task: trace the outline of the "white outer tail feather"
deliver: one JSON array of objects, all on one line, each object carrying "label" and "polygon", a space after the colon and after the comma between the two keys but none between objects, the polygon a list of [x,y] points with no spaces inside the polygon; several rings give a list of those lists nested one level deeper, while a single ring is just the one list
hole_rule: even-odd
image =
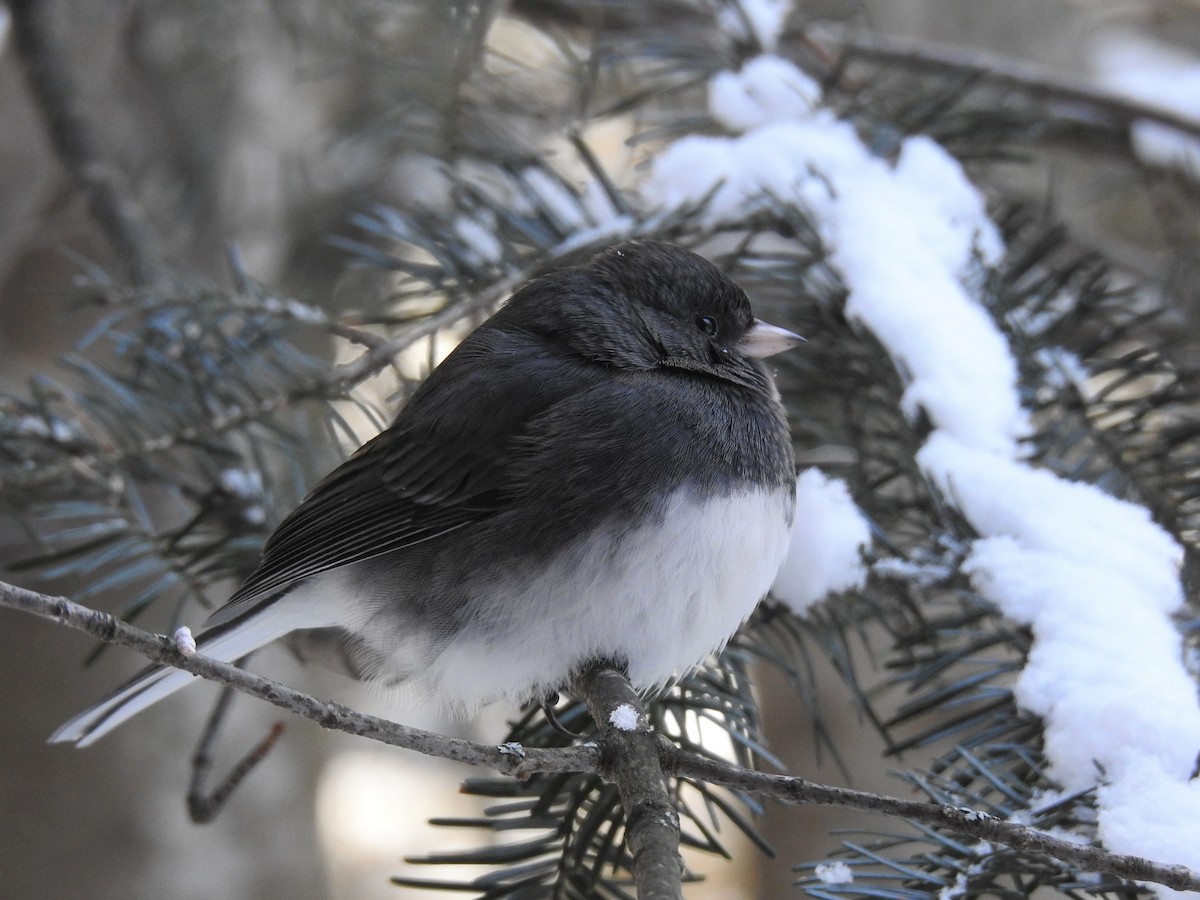
[{"label": "white outer tail feather", "polygon": [[[330,627],[345,621],[343,605],[328,594],[329,583],[318,576],[272,603],[266,603],[239,623],[214,636],[197,635],[198,653],[225,662],[232,662],[298,629]],[[49,737],[49,743],[73,743],[79,747],[86,747],[140,712],[191,683],[196,676],[182,670],[162,666],[149,671],[66,722]]]}]

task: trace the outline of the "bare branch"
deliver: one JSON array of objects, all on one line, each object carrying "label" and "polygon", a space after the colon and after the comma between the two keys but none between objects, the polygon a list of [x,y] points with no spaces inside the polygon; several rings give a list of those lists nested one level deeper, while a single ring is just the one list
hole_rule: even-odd
[{"label": "bare branch", "polygon": [[1078,844],[1054,838],[1036,829],[1010,822],[967,807],[954,807],[928,802],[906,800],[868,792],[814,783],[802,778],[757,772],[676,750],[672,769],[677,774],[700,779],[708,783],[772,798],[787,805],[813,804],[846,807],[903,818],[946,829],[981,840],[1003,844],[1023,853],[1053,858],[1086,871],[1102,872],[1133,881],[1152,882],[1179,890],[1200,891],[1200,875],[1184,866],[1159,863],[1139,857],[1110,853],[1098,847]]},{"label": "bare branch", "polygon": [[[0,581],[0,606],[23,611],[138,651],[147,658],[229,686],[330,728],[391,745],[520,777],[538,773],[609,772],[618,781],[629,822],[629,839],[636,858],[657,869],[654,878],[668,890],[665,836],[673,829],[677,840],[678,824],[673,808],[667,807],[673,823],[644,821],[645,832],[635,838],[635,817],[661,812],[665,785],[650,784],[664,772],[695,778],[711,784],[771,798],[789,805],[817,804],[848,807],[928,824],[979,840],[1001,843],[1021,852],[1054,858],[1073,866],[1131,880],[1156,883],[1179,890],[1200,891],[1200,876],[1186,867],[1155,862],[1056,839],[1040,831],[966,808],[908,800],[812,782],[798,777],[760,773],[679,750],[646,731],[644,712],[625,679],[611,669],[597,668],[582,676],[577,686],[604,731],[603,747],[591,742],[577,747],[544,749],[510,745],[494,746],[440,735],[360,713],[336,703],[324,701],[203,655],[183,656],[168,637],[152,635],[103,612],[92,610],[63,597],[52,597]],[[611,711],[627,703],[637,718],[633,732],[626,733],[611,721]],[[642,895],[655,898],[680,896],[661,892]]]},{"label": "bare branch", "polygon": [[188,657],[181,654],[169,638],[147,633],[103,612],[93,610],[62,597],[51,597],[0,581],[0,606],[21,610],[92,635],[110,643],[133,648],[152,661],[177,668],[223,684],[314,721],[327,729],[345,732],[428,755],[491,769],[520,778],[535,773],[599,772],[601,751],[594,745],[566,748],[545,749],[490,745],[444,736],[361,713],[334,702],[323,701],[226,663],[199,654]]}]

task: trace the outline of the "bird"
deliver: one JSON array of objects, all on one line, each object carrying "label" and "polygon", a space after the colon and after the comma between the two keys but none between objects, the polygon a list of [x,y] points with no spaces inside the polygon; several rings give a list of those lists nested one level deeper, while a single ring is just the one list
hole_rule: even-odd
[{"label": "bird", "polygon": [[[497,701],[525,702],[551,695],[597,660],[617,663],[640,691],[667,685],[721,648],[766,595],[786,553],[795,504],[795,456],[781,396],[763,360],[799,344],[803,337],[754,317],[746,292],[717,266],[691,250],[660,241],[634,240],[611,245],[583,264],[557,269],[528,282],[456,347],[414,391],[390,425],[319,482],[266,540],[258,567],[196,635],[199,652],[230,663],[285,636],[299,651],[373,684],[398,688],[430,706],[463,717]],[[195,679],[185,671],[153,665],[58,729],[49,740],[85,746]]]}]

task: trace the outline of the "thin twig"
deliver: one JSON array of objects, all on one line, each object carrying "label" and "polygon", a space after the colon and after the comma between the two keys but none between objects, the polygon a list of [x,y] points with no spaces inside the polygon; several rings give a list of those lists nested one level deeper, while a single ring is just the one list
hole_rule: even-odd
[{"label": "thin twig", "polygon": [[[354,711],[342,705],[321,700],[209,657],[181,655],[170,638],[147,633],[103,612],[93,610],[62,597],[53,597],[0,581],[0,606],[22,611],[92,635],[108,642],[132,648],[151,660],[221,683],[330,728],[432,756],[489,768],[519,778],[538,773],[604,773],[620,760],[609,753],[611,735],[606,734],[603,746],[591,743],[565,748],[531,748],[510,744],[495,746],[443,736]],[[972,809],[902,799],[816,783],[797,777],[761,773],[678,750],[661,740],[654,741],[664,771],[774,799],[789,805],[831,805],[859,809],[942,827],[972,838],[1004,844],[1022,852],[1050,857],[1085,870],[1107,873],[1121,878],[1160,884],[1179,890],[1200,891],[1200,875],[1184,866],[1160,863],[1055,839],[1036,829],[1006,821]]]},{"label": "thin twig", "polygon": [[201,655],[183,656],[169,638],[143,631],[104,612],[93,610],[62,597],[51,597],[0,581],[0,606],[20,610],[92,635],[109,643],[130,647],[152,661],[177,668],[226,685],[292,713],[311,719],[327,729],[341,731],[428,755],[477,766],[485,766],[505,774],[522,777],[537,773],[598,772],[600,767],[600,750],[596,745],[548,749],[488,745],[429,732],[351,710],[341,704],[321,700],[232,665]]},{"label": "thin twig", "polygon": [[221,691],[198,742],[192,760],[192,776],[187,797],[187,802],[190,816],[194,822],[202,823],[210,820],[211,816],[203,817],[203,807],[210,796],[206,789],[207,777],[213,766],[212,749],[221,726],[229,710],[235,692],[230,686],[224,686]]},{"label": "thin twig", "polygon": [[257,765],[263,761],[284,733],[285,727],[282,722],[275,723],[266,736],[232,768],[224,780],[210,793],[206,787],[207,777],[213,766],[212,747],[228,713],[234,693],[233,687],[225,686],[221,692],[203,732],[192,760],[193,772],[187,796],[187,804],[190,818],[197,824],[209,823],[217,816],[235,790]]},{"label": "thin twig", "polygon": [[1031,855],[1054,858],[1085,871],[1103,872],[1127,880],[1152,882],[1179,890],[1200,891],[1200,875],[1184,866],[1159,863],[1140,857],[1110,853],[1100,848],[1057,839],[1037,829],[1013,823],[967,807],[953,807],[929,801],[913,801],[862,791],[811,782],[803,778],[756,772],[682,751],[675,751],[672,769],[675,774],[697,778],[707,783],[771,798],[788,805],[826,805],[857,809],[902,818],[953,831],[980,840],[996,842]]}]

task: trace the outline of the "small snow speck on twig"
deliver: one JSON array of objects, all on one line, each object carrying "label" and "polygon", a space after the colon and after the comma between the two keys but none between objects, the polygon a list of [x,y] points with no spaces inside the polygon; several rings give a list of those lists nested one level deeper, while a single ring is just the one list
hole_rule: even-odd
[{"label": "small snow speck on twig", "polygon": [[614,708],[610,714],[609,721],[613,727],[621,731],[632,732],[638,730],[639,720],[638,711],[631,704],[623,703]]},{"label": "small snow speck on twig", "polygon": [[854,881],[853,869],[844,861],[832,861],[820,864],[815,867],[814,873],[819,880],[826,884],[848,884]]},{"label": "small snow speck on twig", "polygon": [[176,649],[179,653],[185,657],[192,657],[196,655],[197,651],[197,643],[189,627],[185,626],[181,626],[173,633],[173,642]]}]

